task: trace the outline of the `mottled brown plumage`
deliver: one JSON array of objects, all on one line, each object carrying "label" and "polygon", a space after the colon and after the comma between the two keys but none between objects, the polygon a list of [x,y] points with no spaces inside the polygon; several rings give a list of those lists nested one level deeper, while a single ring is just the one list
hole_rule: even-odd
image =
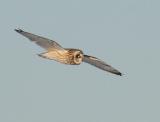
[{"label": "mottled brown plumage", "polygon": [[15,31],[26,37],[33,42],[34,42],[41,47],[47,50],[46,51],[46,52],[39,54],[37,54],[41,57],[46,58],[48,59],[57,61],[64,64],[74,65],[78,65],[82,63],[83,62],[85,62],[95,66],[98,68],[102,69],[102,70],[110,72],[114,74],[121,75],[123,75],[120,72],[111,66],[107,64],[101,60],[97,58],[92,56],[84,55],[82,51],[78,49],[68,48],[64,48],[56,42],[52,40],[36,35],[28,32],[26,32],[20,29],[15,29]]}]

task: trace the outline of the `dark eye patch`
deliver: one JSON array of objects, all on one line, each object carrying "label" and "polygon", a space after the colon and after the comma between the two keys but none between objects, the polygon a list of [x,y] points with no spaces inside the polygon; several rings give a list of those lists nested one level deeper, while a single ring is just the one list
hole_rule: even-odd
[{"label": "dark eye patch", "polygon": [[76,58],[80,58],[81,57],[79,53],[78,55],[77,53]]}]

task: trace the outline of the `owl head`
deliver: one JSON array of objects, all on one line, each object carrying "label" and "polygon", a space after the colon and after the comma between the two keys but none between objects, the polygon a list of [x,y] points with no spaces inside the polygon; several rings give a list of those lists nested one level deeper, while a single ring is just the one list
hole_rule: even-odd
[{"label": "owl head", "polygon": [[73,60],[75,64],[80,64],[82,62],[84,55],[83,57],[83,52],[80,50],[76,50],[75,52],[74,50],[73,56]]}]

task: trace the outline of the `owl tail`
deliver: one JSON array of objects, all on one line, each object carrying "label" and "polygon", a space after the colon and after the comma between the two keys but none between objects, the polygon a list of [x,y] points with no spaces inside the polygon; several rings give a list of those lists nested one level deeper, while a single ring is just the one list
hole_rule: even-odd
[{"label": "owl tail", "polygon": [[39,56],[43,58],[50,59],[45,51],[44,53],[36,54]]}]

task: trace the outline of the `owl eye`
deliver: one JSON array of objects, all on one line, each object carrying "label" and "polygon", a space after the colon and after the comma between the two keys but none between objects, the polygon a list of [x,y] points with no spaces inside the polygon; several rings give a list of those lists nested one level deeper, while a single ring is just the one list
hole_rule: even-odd
[{"label": "owl eye", "polygon": [[81,56],[82,55],[78,54],[77,53],[76,58],[81,58]]}]

